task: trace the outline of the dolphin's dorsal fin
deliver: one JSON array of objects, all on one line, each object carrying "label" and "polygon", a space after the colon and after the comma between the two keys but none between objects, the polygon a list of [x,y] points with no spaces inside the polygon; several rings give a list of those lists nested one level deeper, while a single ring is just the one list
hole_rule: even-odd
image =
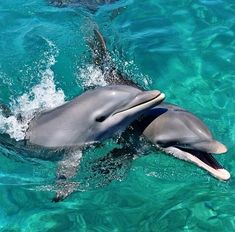
[{"label": "dolphin's dorsal fin", "polygon": [[107,55],[107,49],[105,41],[102,35],[98,30],[99,29],[94,29],[94,34],[96,39],[99,43],[99,47],[101,49],[99,49],[100,51],[103,55]]},{"label": "dolphin's dorsal fin", "polygon": [[127,85],[135,87],[140,89],[144,89],[137,83],[136,83],[119,70],[116,68],[108,51],[107,48],[105,41],[100,31],[96,28],[92,31],[94,31],[94,40],[90,41],[88,41],[88,43],[93,53],[93,63],[99,67],[103,73],[105,80],[107,84],[116,84]]},{"label": "dolphin's dorsal fin", "polygon": [[93,55],[93,60],[94,64],[98,66],[102,69],[105,66],[111,66],[111,62],[112,63],[108,52],[107,50],[106,43],[102,35],[98,29],[96,28],[93,30],[94,34],[94,41],[90,42],[89,43],[90,48],[92,49]]}]

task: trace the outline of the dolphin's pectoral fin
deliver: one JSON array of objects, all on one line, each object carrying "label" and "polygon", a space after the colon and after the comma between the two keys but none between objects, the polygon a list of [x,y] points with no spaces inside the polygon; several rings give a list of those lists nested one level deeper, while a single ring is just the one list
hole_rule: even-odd
[{"label": "dolphin's pectoral fin", "polygon": [[77,150],[67,154],[63,160],[59,162],[57,172],[57,179],[60,180],[65,180],[70,179],[75,176],[77,172],[77,168],[79,167],[81,156],[82,158],[82,152],[81,150]]},{"label": "dolphin's pectoral fin", "polygon": [[56,192],[56,196],[54,198],[53,196],[52,202],[57,202],[62,201],[66,198],[72,193],[75,191],[76,191],[76,189],[78,185],[78,183],[74,182],[58,181],[57,184],[59,186],[59,190]]},{"label": "dolphin's pectoral fin", "polygon": [[212,155],[212,154],[201,151],[193,150],[189,150],[175,147],[171,146],[166,148],[161,148],[161,150],[178,158],[186,161],[191,162],[202,168],[206,170],[212,175],[218,179],[222,180],[226,180],[230,179],[230,173],[222,167],[222,165],[218,163],[218,162]]},{"label": "dolphin's pectoral fin", "polygon": [[77,150],[67,154],[63,160],[59,162],[56,175],[57,177],[57,181],[58,191],[56,192],[56,196],[51,200],[54,202],[58,202],[63,200],[76,190],[76,188],[79,184],[80,183],[70,181],[72,180],[72,179],[76,174],[80,164],[80,160],[82,156],[82,152],[81,150]]}]

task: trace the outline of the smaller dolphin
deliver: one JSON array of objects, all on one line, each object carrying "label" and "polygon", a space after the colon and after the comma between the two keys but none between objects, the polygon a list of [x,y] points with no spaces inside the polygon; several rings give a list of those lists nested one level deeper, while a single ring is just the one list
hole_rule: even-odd
[{"label": "smaller dolphin", "polygon": [[213,139],[212,134],[204,123],[193,114],[178,106],[167,103],[163,103],[151,109],[144,117],[139,124],[141,128],[143,135],[159,149],[180,159],[191,162],[208,171],[212,175],[221,180],[228,180],[230,176],[229,172],[222,167],[213,157],[211,154],[221,154],[227,152],[227,148],[221,143]]}]

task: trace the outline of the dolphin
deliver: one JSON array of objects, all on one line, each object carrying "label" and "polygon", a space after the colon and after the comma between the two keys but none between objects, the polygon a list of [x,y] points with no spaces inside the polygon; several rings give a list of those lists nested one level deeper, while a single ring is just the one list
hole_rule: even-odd
[{"label": "dolphin", "polygon": [[212,134],[208,128],[200,119],[190,112],[178,106],[168,103],[162,103],[158,106],[154,107],[148,111],[140,121],[138,125],[142,132],[142,134],[160,150],[177,158],[193,163],[206,170],[215,177],[221,180],[228,180],[230,176],[229,172],[222,167],[211,154],[221,154],[227,152],[226,146],[213,138]]},{"label": "dolphin", "polygon": [[[156,148],[179,159],[193,163],[205,170],[215,177],[221,180],[226,180],[230,179],[230,173],[221,166],[211,154],[221,154],[227,152],[226,146],[213,138],[212,134],[206,125],[196,116],[190,112],[180,107],[173,104],[164,102],[145,112],[144,116],[139,120],[138,120],[131,125],[134,129],[130,130],[136,134],[144,136],[147,140],[154,144]],[[94,28],[94,34],[95,40],[94,44],[95,48],[91,46],[93,53],[93,57],[103,72],[106,83],[111,84],[129,84],[143,90],[143,88],[137,84],[127,76],[116,69],[108,52],[106,47],[104,38],[97,28]],[[114,153],[117,157],[117,148]],[[133,154],[133,149],[129,152]],[[120,142],[123,143],[123,138]]]},{"label": "dolphin", "polygon": [[113,136],[116,132],[121,131],[129,125],[148,109],[160,103],[165,98],[164,94],[157,90],[149,91],[142,91],[134,87],[122,85],[117,85],[115,86],[106,86],[87,91],[71,101],[53,109],[39,113],[29,123],[25,138],[26,142],[36,145],[48,148],[71,147],[78,147],[102,141]]},{"label": "dolphin", "polygon": [[[57,159],[58,155],[63,157],[58,163],[57,176],[58,190],[53,200],[55,202],[61,201],[75,191],[77,183],[70,181],[75,175],[80,164],[80,160],[82,156],[82,150],[89,145],[98,143],[112,137],[119,132],[121,132],[146,111],[164,100],[165,95],[158,90],[144,91],[130,86],[122,85],[117,85],[113,86],[106,86],[93,89],[87,91],[70,101],[56,108],[37,113],[29,123],[23,144],[27,149],[32,147],[41,148],[38,153],[33,150],[29,153],[32,157],[51,160]],[[2,104],[0,108],[5,116],[13,114]],[[4,142],[7,147],[12,147],[12,143],[17,148],[16,143]],[[22,144],[20,142],[19,148]]]}]

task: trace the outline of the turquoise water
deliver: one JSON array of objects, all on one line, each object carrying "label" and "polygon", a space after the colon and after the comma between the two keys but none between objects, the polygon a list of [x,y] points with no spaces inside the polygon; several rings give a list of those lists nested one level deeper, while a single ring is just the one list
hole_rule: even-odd
[{"label": "turquoise water", "polygon": [[[81,8],[55,8],[43,0],[0,1],[0,100],[9,106],[16,115],[19,111],[27,118],[31,118],[33,110],[57,106],[82,92],[85,85],[103,84],[101,72],[93,67],[89,48],[85,42],[92,36],[93,20],[98,24],[107,42],[108,47],[117,66],[143,85],[150,89],[160,89],[165,93],[169,102],[178,104],[199,116],[209,127],[217,139],[227,145],[229,150],[227,154],[215,157],[231,172],[232,178],[227,182],[220,182],[195,166],[167,156],[152,149],[148,156],[142,156],[130,163],[123,160],[123,167],[112,175],[106,176],[95,176],[91,168],[97,157],[102,157],[112,146],[116,146],[114,141],[108,141],[105,146],[87,152],[77,178],[81,184],[79,190],[61,203],[52,203],[56,167],[56,163],[38,160],[29,160],[22,156],[23,151],[9,149],[3,145],[0,146],[0,231],[143,231],[235,231],[234,205],[235,199],[235,163],[234,159],[235,127],[235,5],[233,0],[168,1],[158,0],[140,1],[136,0],[120,1],[112,5],[103,5],[94,15]],[[20,139],[26,125],[17,124],[14,116],[7,120],[0,115],[0,129],[6,131],[12,138]]]}]

